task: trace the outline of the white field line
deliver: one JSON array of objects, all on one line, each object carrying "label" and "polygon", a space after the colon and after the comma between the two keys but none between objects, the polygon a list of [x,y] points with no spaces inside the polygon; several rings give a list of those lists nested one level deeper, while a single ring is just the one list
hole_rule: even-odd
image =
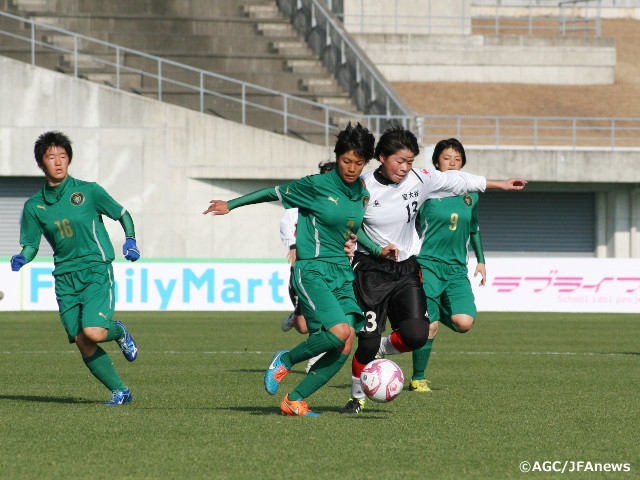
[{"label": "white field line", "polygon": [[[591,352],[511,352],[507,351],[497,352],[482,351],[478,352],[467,352],[461,351],[453,352],[440,351],[431,353],[434,355],[484,355],[488,356],[495,355],[529,355],[533,356],[537,355],[546,356],[610,356],[614,357],[619,356],[640,356],[640,352],[635,353],[633,352],[626,353],[622,352],[611,353]],[[144,355],[241,355],[245,354],[256,355],[273,355],[274,352],[260,351],[171,351],[149,351],[143,350]],[[44,350],[42,351],[0,351],[0,355],[43,355],[74,354],[78,354],[78,350]],[[108,353],[116,353],[120,350],[114,350]]]}]

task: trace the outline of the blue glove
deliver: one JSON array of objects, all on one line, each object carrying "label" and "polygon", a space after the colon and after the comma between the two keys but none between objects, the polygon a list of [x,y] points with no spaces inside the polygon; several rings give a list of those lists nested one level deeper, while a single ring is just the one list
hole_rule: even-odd
[{"label": "blue glove", "polygon": [[19,271],[27,262],[23,254],[21,253],[11,257],[11,267],[12,271]]},{"label": "blue glove", "polygon": [[127,238],[123,246],[123,253],[126,259],[133,262],[140,258],[140,252],[137,247],[136,240],[133,238]]}]

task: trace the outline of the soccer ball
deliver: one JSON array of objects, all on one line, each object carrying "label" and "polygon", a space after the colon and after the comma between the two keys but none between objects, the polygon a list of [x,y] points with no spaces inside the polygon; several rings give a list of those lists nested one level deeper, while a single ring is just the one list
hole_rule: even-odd
[{"label": "soccer ball", "polygon": [[367,397],[373,401],[381,403],[389,402],[398,396],[403,389],[404,379],[403,373],[399,366],[391,360],[383,358],[384,359],[376,359],[367,364],[363,370],[360,377],[363,391]]}]

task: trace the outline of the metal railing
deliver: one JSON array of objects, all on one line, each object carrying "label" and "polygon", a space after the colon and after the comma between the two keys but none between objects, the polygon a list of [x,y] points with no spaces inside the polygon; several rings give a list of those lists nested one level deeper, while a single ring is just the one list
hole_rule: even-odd
[{"label": "metal railing", "polygon": [[322,0],[343,22],[351,33],[455,34],[466,35],[471,33],[486,34],[553,35],[566,36],[580,34],[598,37],[601,35],[600,21],[602,0],[487,0],[461,0],[448,2],[451,14],[442,14],[442,8],[436,9],[432,4],[434,0],[390,0],[382,3],[377,0],[360,0],[351,4],[358,7],[345,12],[341,3],[334,0]]},{"label": "metal railing", "polygon": [[352,41],[344,27],[327,6],[324,0],[277,0],[278,6],[285,16],[289,18],[293,26],[306,40],[310,47],[345,90],[349,92],[359,110],[367,114],[391,116],[404,116],[411,115],[411,110],[397,94],[387,81],[356,43]]},{"label": "metal railing", "polygon": [[343,3],[335,0],[323,0],[334,13],[352,33],[411,33],[434,34],[444,33],[465,35],[471,33],[471,12],[468,6],[468,0],[451,0],[449,9],[457,13],[449,15],[444,15],[437,13],[438,9],[432,7],[432,0],[387,0],[383,2],[376,0],[366,0],[352,1],[348,12],[344,12]]},{"label": "metal railing", "polygon": [[[375,113],[371,115],[362,115],[197,68],[75,33],[0,11],[5,28],[0,28],[0,47],[4,55],[26,61],[33,65],[57,70],[78,77],[102,82],[119,90],[124,90],[162,101],[179,105],[247,125],[255,126],[327,146],[333,143],[333,136],[340,131],[339,122],[358,121],[369,127],[375,135],[379,126],[383,128],[387,122],[401,123],[408,126],[413,117],[402,113],[397,114]],[[5,25],[14,22],[10,31]]]},{"label": "metal railing", "polygon": [[552,35],[565,36],[574,36],[578,34],[586,36],[601,37],[601,0],[525,0],[499,0],[492,6],[488,7],[474,6],[473,30],[478,33],[499,34]]},{"label": "metal railing", "polygon": [[[531,0],[471,0],[472,6],[489,6],[493,7],[497,5],[508,5],[526,7],[531,3]],[[600,0],[601,6],[604,8],[636,8],[640,7],[640,0]],[[533,3],[537,5],[546,4],[557,4],[559,0],[533,0]]]},{"label": "metal railing", "polygon": [[527,117],[515,116],[511,117],[491,116],[417,116],[416,121],[416,133],[423,145],[432,145],[445,138],[455,137],[464,144],[488,148],[547,149],[559,149],[580,150],[584,149],[599,150],[640,150],[640,118],[613,118],[591,117],[580,118],[568,117]]},{"label": "metal railing", "polygon": [[[561,23],[560,28],[560,35],[565,36],[569,34],[574,35],[581,32],[588,36],[590,31],[594,31],[596,37],[601,37],[601,3],[599,0],[592,2],[589,0],[566,0],[559,3]],[[594,13],[590,14],[593,9]]]},{"label": "metal railing", "polygon": [[[293,136],[297,135],[291,124],[310,126],[316,133],[315,143],[330,145],[339,129],[337,123],[348,120],[364,124],[377,136],[391,124],[400,124],[414,130],[420,142],[425,145],[436,143],[443,138],[457,137],[465,144],[499,148],[626,149],[640,149],[640,118],[509,117],[493,116],[428,116],[373,114],[365,115],[349,112],[241,81],[87,37],[6,13],[0,12],[0,19],[12,19],[22,26],[23,34],[17,29],[10,31],[0,28],[0,47],[6,55],[17,57],[36,66],[59,69],[60,59],[75,77],[91,79],[91,75],[105,75],[114,81],[113,88],[135,92],[161,101],[176,102],[176,97],[190,96],[192,109],[249,125],[258,125],[260,120],[271,125],[280,125],[280,133]],[[296,111],[302,106],[310,107],[315,114],[306,116]],[[134,84],[143,79],[141,91],[132,86],[132,77],[136,77]],[[66,46],[57,45],[61,39],[51,38],[60,35]],[[88,54],[89,46],[101,51]]]}]

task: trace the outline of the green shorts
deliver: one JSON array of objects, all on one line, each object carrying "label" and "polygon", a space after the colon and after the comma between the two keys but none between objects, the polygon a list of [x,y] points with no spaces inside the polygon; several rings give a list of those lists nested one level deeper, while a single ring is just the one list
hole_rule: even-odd
[{"label": "green shorts", "polygon": [[475,299],[469,279],[467,267],[458,265],[455,266],[443,263],[430,261],[427,265],[421,262],[421,269],[424,290],[427,297],[427,308],[431,322],[441,321],[449,326],[451,314],[466,314],[475,318],[477,314]]},{"label": "green shorts", "polygon": [[75,338],[81,329],[88,327],[99,327],[108,328],[113,317],[115,305],[115,285],[112,264],[98,264],[86,269],[61,275],[55,276],[55,291],[61,320],[69,338],[69,342],[73,343]]},{"label": "green shorts", "polygon": [[353,287],[354,274],[350,266],[335,264],[318,260],[297,260],[293,269],[293,284],[299,300],[299,304],[307,322],[308,329],[310,334],[323,330],[327,330],[340,323],[348,323],[358,332],[364,325],[365,319],[361,309],[357,304]]}]

